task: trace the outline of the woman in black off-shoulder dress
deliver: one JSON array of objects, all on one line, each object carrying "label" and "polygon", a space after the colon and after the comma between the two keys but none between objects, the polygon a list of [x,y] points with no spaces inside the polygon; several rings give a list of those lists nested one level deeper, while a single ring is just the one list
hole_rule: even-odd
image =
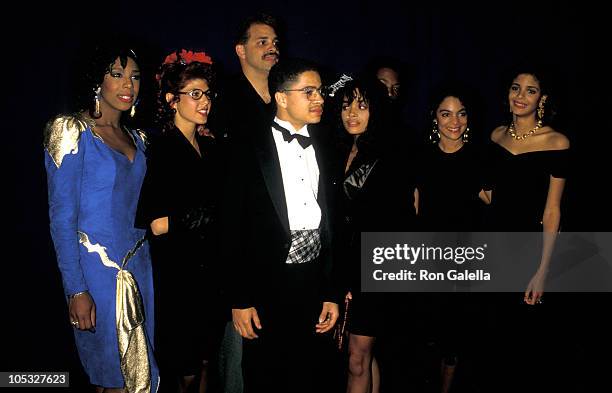
[{"label": "woman in black off-shoulder dress", "polygon": [[[521,70],[513,75],[507,96],[511,119],[509,123],[496,128],[491,135],[490,160],[488,164],[491,170],[489,189],[491,204],[487,225],[489,230],[501,232],[528,232],[532,234],[507,234],[509,254],[518,250],[531,250],[532,257],[520,257],[513,259],[517,269],[525,269],[523,302],[530,306],[521,305],[518,293],[490,294],[490,300],[494,326],[489,337],[495,352],[492,356],[499,359],[499,369],[504,371],[497,379],[491,377],[495,372],[487,372],[493,386],[500,386],[508,379],[503,376],[513,375],[512,382],[519,389],[550,387],[553,380],[546,377],[548,371],[559,372],[560,368],[552,365],[564,361],[564,355],[556,356],[554,352],[567,347],[554,340],[561,338],[564,325],[559,318],[558,310],[550,304],[542,304],[546,281],[552,262],[551,257],[561,225],[562,197],[569,169],[569,139],[551,127],[550,122],[554,113],[553,98],[542,72],[532,70]],[[555,296],[546,303],[558,303],[559,297]]]}]

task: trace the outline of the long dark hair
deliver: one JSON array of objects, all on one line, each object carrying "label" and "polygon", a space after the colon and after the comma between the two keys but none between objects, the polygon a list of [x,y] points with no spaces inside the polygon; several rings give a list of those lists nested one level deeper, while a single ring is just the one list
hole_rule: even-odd
[{"label": "long dark hair", "polygon": [[347,101],[351,103],[356,99],[360,99],[367,103],[369,111],[369,118],[366,130],[357,140],[358,146],[361,153],[371,155],[376,155],[380,153],[380,143],[381,134],[385,132],[388,125],[385,107],[386,91],[385,86],[373,78],[364,79],[358,78],[348,82],[334,93],[334,99],[332,102],[332,110],[336,132],[336,144],[338,149],[343,152],[348,152],[354,142],[354,138],[345,129],[341,118],[343,102]]},{"label": "long dark hair", "polygon": [[159,88],[157,96],[157,104],[156,121],[162,131],[166,131],[175,127],[174,122],[175,111],[166,100],[166,94],[170,93],[174,95],[174,103],[182,99],[178,93],[192,80],[197,79],[202,79],[206,81],[210,89],[214,92],[215,74],[211,65],[196,61],[186,64],[177,61],[172,63],[164,64],[160,67],[159,82]]}]

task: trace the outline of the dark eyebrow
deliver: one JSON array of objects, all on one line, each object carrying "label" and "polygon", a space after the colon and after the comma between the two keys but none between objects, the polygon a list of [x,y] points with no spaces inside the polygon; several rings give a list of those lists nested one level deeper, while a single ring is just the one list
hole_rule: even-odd
[{"label": "dark eyebrow", "polygon": [[[534,86],[528,85],[527,88],[531,88],[535,89],[540,90],[540,88],[536,86]],[[520,87],[520,84],[516,82],[513,82],[511,86],[516,86]]]},{"label": "dark eyebrow", "polygon": [[[453,113],[453,111],[448,109],[441,108],[440,110],[439,108],[439,112],[446,112]],[[457,112],[458,113],[462,112],[467,111],[465,107],[460,108]]]}]

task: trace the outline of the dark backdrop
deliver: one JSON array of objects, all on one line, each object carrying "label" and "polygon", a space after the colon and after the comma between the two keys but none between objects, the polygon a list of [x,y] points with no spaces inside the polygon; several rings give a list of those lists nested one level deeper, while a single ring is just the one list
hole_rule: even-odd
[{"label": "dark backdrop", "polygon": [[238,71],[238,64],[232,47],[232,31],[237,21],[257,10],[265,10],[279,17],[285,24],[284,54],[310,58],[326,66],[329,74],[359,71],[374,55],[392,55],[403,61],[409,71],[403,83],[403,91],[410,104],[411,122],[417,129],[425,125],[427,94],[438,82],[453,78],[471,86],[481,98],[479,138],[483,139],[500,120],[503,113],[502,99],[508,87],[500,83],[500,75],[512,64],[525,59],[539,60],[556,71],[563,118],[561,130],[569,136],[575,153],[572,178],[568,181],[565,217],[569,230],[609,230],[608,187],[610,122],[609,34],[600,7],[582,2],[493,2],[477,5],[466,2],[302,1],[246,2],[230,1],[106,1],[92,4],[68,4],[57,2],[41,5],[16,5],[17,9],[4,14],[16,24],[2,27],[4,82],[3,108],[5,123],[3,137],[5,172],[5,220],[3,242],[2,302],[4,313],[0,370],[71,370],[75,383],[84,381],[77,362],[52,245],[49,235],[42,139],[42,130],[46,121],[57,113],[69,110],[71,82],[80,47],[99,36],[121,33],[137,37],[144,45],[146,63],[157,64],[166,52],[177,47],[203,49],[227,72]]}]

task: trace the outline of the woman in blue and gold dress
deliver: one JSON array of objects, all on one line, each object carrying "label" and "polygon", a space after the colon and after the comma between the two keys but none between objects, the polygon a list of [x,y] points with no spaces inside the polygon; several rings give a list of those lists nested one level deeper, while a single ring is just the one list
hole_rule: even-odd
[{"label": "woman in blue and gold dress", "polygon": [[50,226],[68,305],[70,321],[74,327],[75,340],[83,367],[98,392],[153,392],[157,390],[158,374],[151,347],[153,335],[153,292],[151,266],[148,248],[144,240],[145,231],[133,227],[140,189],[146,170],[143,134],[122,126],[121,115],[127,111],[134,112],[140,86],[140,72],[134,52],[128,49],[98,47],[91,60],[90,69],[85,73],[83,86],[94,92],[91,109],[71,115],[60,115],[50,121],[45,128],[45,161],[48,183]]}]

